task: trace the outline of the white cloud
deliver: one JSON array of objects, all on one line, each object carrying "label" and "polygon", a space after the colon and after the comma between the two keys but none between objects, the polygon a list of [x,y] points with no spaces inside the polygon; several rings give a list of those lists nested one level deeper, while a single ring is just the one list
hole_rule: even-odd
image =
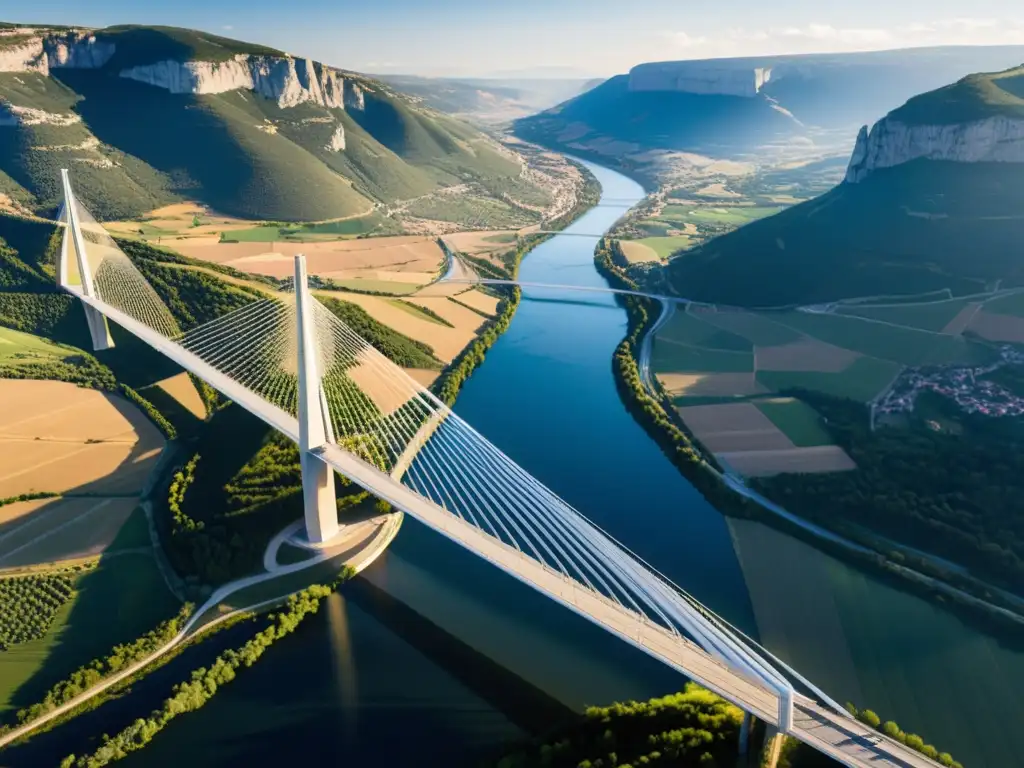
[{"label": "white cloud", "polygon": [[692,56],[734,56],[839,51],[852,51],[933,45],[971,45],[1024,44],[1024,19],[1005,19],[957,17],[922,21],[894,27],[838,27],[824,22],[814,22],[799,26],[773,27],[765,29],[731,28],[717,34],[706,31],[699,35],[681,31],[664,33],[675,48]]},{"label": "white cloud", "polygon": [[233,25],[224,25],[222,28],[223,30],[230,31],[234,29]]},{"label": "white cloud", "polygon": [[708,40],[704,37],[694,37],[683,31],[670,33],[670,37],[676,47],[684,49],[698,47],[705,45]]}]

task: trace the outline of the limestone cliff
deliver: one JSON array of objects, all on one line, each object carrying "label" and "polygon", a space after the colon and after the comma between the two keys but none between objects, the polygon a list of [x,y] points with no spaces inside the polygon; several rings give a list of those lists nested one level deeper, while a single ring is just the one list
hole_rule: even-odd
[{"label": "limestone cliff", "polygon": [[858,183],[876,169],[892,167],[920,158],[968,163],[981,162],[1024,163],[1024,120],[999,115],[975,121],[940,125],[908,125],[890,116],[878,121],[869,132],[866,126],[861,129],[847,170],[846,179],[847,183]]},{"label": "limestone cliff", "polygon": [[[91,33],[74,30],[56,33],[30,30],[15,30],[21,39],[27,34],[31,35],[10,47],[0,47],[0,71],[12,72],[27,71],[48,75],[51,68],[97,68],[103,66],[114,55],[114,44],[98,41]],[[4,36],[0,36],[1,44]]]},{"label": "limestone cliff", "polygon": [[226,62],[184,61],[167,60],[123,70],[119,76],[166,89],[172,93],[215,94],[240,89],[249,90],[277,102],[280,107],[285,108],[308,102],[331,108],[343,108],[345,100],[344,83],[338,74],[325,66],[307,59],[261,56],[237,55]]},{"label": "limestone cliff", "polygon": [[346,146],[344,127],[341,124],[337,125],[328,142],[324,148],[328,151],[336,152],[344,150]]},{"label": "limestone cliff", "polygon": [[636,66],[629,73],[629,90],[634,92],[655,91],[681,92],[702,95],[725,95],[749,98],[756,97],[765,84],[771,79],[772,72],[770,68],[754,66],[725,66],[713,62],[686,61],[646,63]]}]

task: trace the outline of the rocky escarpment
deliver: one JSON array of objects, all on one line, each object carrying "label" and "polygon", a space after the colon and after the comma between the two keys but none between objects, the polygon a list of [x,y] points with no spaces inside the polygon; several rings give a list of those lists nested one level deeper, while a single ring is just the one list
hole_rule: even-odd
[{"label": "rocky escarpment", "polygon": [[866,126],[861,129],[847,170],[846,179],[847,183],[860,183],[876,169],[893,167],[920,158],[967,163],[988,162],[1024,163],[1024,120],[997,115],[982,120],[942,125],[908,125],[890,116],[878,121],[869,132]]},{"label": "rocky escarpment", "polygon": [[749,98],[755,98],[772,77],[772,69],[764,67],[739,65],[735,66],[725,66],[712,62],[684,61],[646,63],[634,67],[629,74],[629,91],[636,92],[652,91],[667,92],[680,92],[701,95],[725,95]]},{"label": "rocky escarpment", "polygon": [[285,108],[308,102],[331,108],[344,108],[344,87],[342,79],[336,72],[312,60],[262,56],[238,55],[224,62],[188,61],[183,62],[168,60],[124,70],[120,73],[121,77],[139,81],[179,94],[215,94],[241,89],[249,90],[277,102],[279,106]]},{"label": "rocky escarpment", "polygon": [[107,63],[115,52],[114,44],[101,41],[90,33],[75,30],[57,33],[35,33],[31,30],[18,30],[0,37],[0,71],[7,72],[28,71],[48,75],[51,68],[98,68]]},{"label": "rocky escarpment", "polygon": [[346,146],[346,141],[344,127],[340,124],[336,126],[330,138],[324,148],[328,151],[337,152],[344,150]]}]

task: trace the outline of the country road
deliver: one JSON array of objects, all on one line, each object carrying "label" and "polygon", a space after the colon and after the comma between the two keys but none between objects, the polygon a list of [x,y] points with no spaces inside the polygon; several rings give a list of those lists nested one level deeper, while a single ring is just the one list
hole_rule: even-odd
[{"label": "country road", "polygon": [[[338,556],[337,548],[332,551],[324,551],[307,560],[290,565],[280,566],[271,571],[239,579],[224,585],[214,592],[190,617],[180,632],[166,644],[143,659],[110,676],[65,704],[59,706],[42,716],[1,736],[0,749],[25,736],[142,670],[186,640],[192,639],[231,618],[243,613],[252,612],[279,603],[286,595],[281,595],[232,610],[193,630],[205,614],[216,607],[226,598],[244,588],[312,567]],[[402,514],[392,514],[389,519],[377,528],[369,544],[343,563],[358,572],[369,566],[387,547],[399,530]],[[270,544],[280,546],[280,541],[276,539]]]}]

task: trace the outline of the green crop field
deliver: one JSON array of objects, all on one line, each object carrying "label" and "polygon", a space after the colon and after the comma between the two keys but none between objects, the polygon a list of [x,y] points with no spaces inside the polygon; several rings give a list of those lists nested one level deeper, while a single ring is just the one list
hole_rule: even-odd
[{"label": "green crop field", "polygon": [[837,373],[802,371],[757,371],[756,380],[771,391],[779,391],[792,388],[799,388],[818,391],[838,397],[843,397],[862,402],[868,402],[884,389],[900,371],[901,366],[892,362],[869,357],[861,357],[854,361],[852,365],[844,371]]},{"label": "green crop field", "polygon": [[483,238],[485,242],[494,243],[514,243],[517,239],[516,233],[498,233],[500,234],[491,235]]},{"label": "green crop field", "polygon": [[810,447],[832,445],[833,441],[824,426],[820,415],[806,403],[793,398],[776,398],[755,401],[755,406],[798,447]]},{"label": "green crop field", "polygon": [[445,326],[446,324],[437,318],[426,312],[420,307],[410,302],[398,299],[399,300],[388,300],[388,303],[396,308],[405,312],[419,319],[439,325]]},{"label": "green crop field", "polygon": [[728,373],[753,371],[753,353],[732,352],[715,349],[710,349],[656,340],[653,346],[651,365],[655,371],[664,373],[671,372],[683,373],[688,372],[713,372]]},{"label": "green crop field", "polygon": [[983,309],[987,312],[998,314],[1012,315],[1018,317],[1024,317],[1024,292],[1003,296],[992,300],[985,303]]},{"label": "green crop field", "polygon": [[779,346],[798,341],[802,338],[801,334],[789,327],[779,323],[768,316],[742,311],[722,311],[713,313],[700,313],[699,317],[705,321],[744,337],[757,346]]},{"label": "green crop field", "polygon": [[44,359],[62,359],[71,354],[69,350],[62,348],[47,340],[27,333],[0,327],[0,364],[15,364],[19,362],[29,362]]},{"label": "green crop field", "polygon": [[368,278],[352,278],[350,279],[331,279],[332,283],[342,289],[349,289],[353,291],[364,291],[395,295],[406,295],[416,292],[421,286],[415,284]]},{"label": "green crop field", "polygon": [[940,333],[959,313],[969,302],[963,298],[954,300],[922,304],[901,304],[870,306],[839,306],[836,311],[845,316],[855,316]]},{"label": "green crop field", "polygon": [[772,215],[783,210],[783,206],[768,207],[764,206],[698,207],[675,205],[667,205],[659,218],[672,221],[683,221],[687,222],[737,226]]},{"label": "green crop field", "polygon": [[74,596],[58,610],[51,625],[41,638],[13,646],[0,654],[0,717],[9,717],[10,711],[39,700],[47,689],[79,667],[107,654],[115,645],[132,640],[174,614],[178,607],[177,602],[167,589],[150,554],[132,553],[101,561],[96,569],[85,572],[76,579]]},{"label": "green crop field", "polygon": [[855,317],[832,314],[816,314],[794,311],[771,316],[780,322],[821,340],[856,352],[909,366],[935,365],[960,363],[965,364],[981,363],[991,359],[993,352],[980,344],[962,338],[865,321]]},{"label": "green crop field", "polygon": [[649,247],[657,253],[660,258],[664,260],[670,258],[674,252],[690,247],[690,236],[678,235],[677,236],[659,237],[649,237],[636,241]]},{"label": "green crop field", "polygon": [[747,339],[705,322],[701,319],[678,309],[666,325],[657,333],[656,341],[666,340],[713,349],[743,352],[752,352],[752,345]]}]

